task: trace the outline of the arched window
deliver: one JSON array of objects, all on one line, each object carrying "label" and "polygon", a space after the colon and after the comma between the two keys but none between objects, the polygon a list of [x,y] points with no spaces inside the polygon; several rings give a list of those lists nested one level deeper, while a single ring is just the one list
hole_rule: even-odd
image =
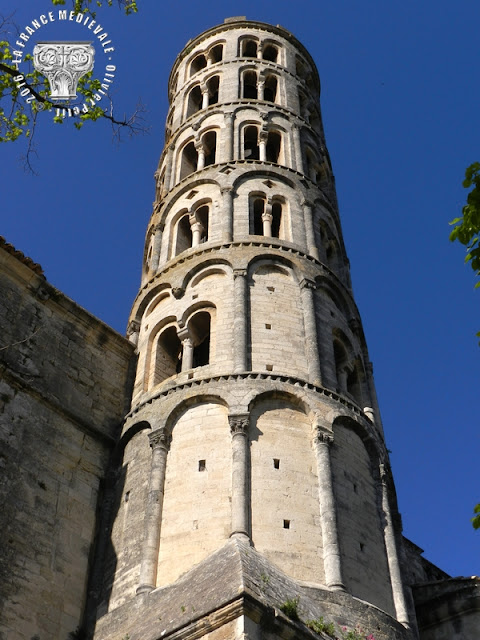
[{"label": "arched window", "polygon": [[195,85],[191,90],[188,97],[187,106],[187,111],[186,116],[187,118],[197,112],[202,108],[202,93],[199,85]]},{"label": "arched window", "polygon": [[178,220],[174,237],[174,250],[173,255],[175,256],[190,248],[193,248],[208,241],[209,231],[209,207],[207,204],[199,207],[192,213],[186,213]]},{"label": "arched window", "polygon": [[207,81],[208,97],[208,106],[218,103],[219,95],[219,76],[214,76]]},{"label": "arched window", "polygon": [[277,62],[278,56],[278,48],[275,46],[271,44],[267,44],[264,49],[263,52],[263,59],[269,61],[273,62]]},{"label": "arched window", "polygon": [[275,200],[272,204],[272,218],[271,227],[272,237],[277,238],[283,237],[282,218],[282,204]]},{"label": "arched window", "polygon": [[221,61],[223,57],[223,46],[222,44],[218,44],[211,49],[208,54],[208,59],[211,60],[211,63],[214,64]]},{"label": "arched window", "polygon": [[255,40],[249,39],[244,39],[241,44],[241,57],[247,57],[256,58],[257,56],[258,44]]},{"label": "arched window", "polygon": [[283,212],[283,204],[279,199],[275,199],[269,204],[264,196],[259,195],[255,197],[251,203],[250,234],[261,235],[266,237],[284,239],[285,235]]},{"label": "arched window", "polygon": [[196,246],[197,244],[204,243],[208,241],[209,222],[209,208],[207,205],[203,205],[195,211],[195,220],[194,225],[196,223],[200,225],[198,239],[198,243],[196,238],[192,238],[192,246]]},{"label": "arched window", "polygon": [[207,62],[206,58],[204,54],[200,54],[195,57],[191,63],[190,70],[190,76],[191,76],[203,69],[207,67]]},{"label": "arched window", "polygon": [[264,93],[264,101],[276,102],[277,93],[278,83],[277,79],[275,75],[268,75],[265,80]]},{"label": "arched window", "polygon": [[252,220],[251,231],[254,235],[264,235],[263,230],[263,222],[262,217],[264,213],[265,207],[265,198],[256,198],[253,202]]},{"label": "arched window", "polygon": [[202,138],[202,144],[205,157],[204,165],[207,166],[215,164],[216,158],[216,153],[217,135],[215,131],[208,131]]},{"label": "arched window", "polygon": [[244,130],[244,136],[243,155],[244,159],[255,160],[259,160],[258,128],[255,126],[247,126]]},{"label": "arched window", "polygon": [[333,344],[334,350],[335,368],[337,383],[336,391],[339,393],[347,393],[347,378],[348,372],[346,368],[347,366],[347,356],[346,351],[342,343],[335,339]]},{"label": "arched window", "polygon": [[257,84],[257,74],[254,70],[249,70],[244,72],[243,77],[243,93],[242,97],[248,99],[257,99],[258,95]]},{"label": "arched window", "polygon": [[178,373],[181,371],[182,351],[182,346],[177,334],[175,326],[170,326],[163,331],[160,335],[157,342],[154,364],[153,381],[153,386]]},{"label": "arched window", "polygon": [[176,226],[175,247],[174,256],[178,255],[184,251],[192,247],[192,238],[193,238],[191,226],[188,213],[181,217]]},{"label": "arched window", "polygon": [[273,131],[269,131],[266,144],[266,160],[270,162],[278,163],[280,155],[282,138],[280,133]]},{"label": "arched window", "polygon": [[181,159],[180,176],[180,180],[181,180],[193,172],[197,170],[198,160],[198,153],[193,142],[193,141],[184,146],[182,152]]},{"label": "arched window", "polygon": [[193,348],[193,368],[204,366],[210,364],[210,347],[211,325],[211,317],[209,312],[205,311],[200,311],[192,317],[188,323],[188,330],[192,340]]}]

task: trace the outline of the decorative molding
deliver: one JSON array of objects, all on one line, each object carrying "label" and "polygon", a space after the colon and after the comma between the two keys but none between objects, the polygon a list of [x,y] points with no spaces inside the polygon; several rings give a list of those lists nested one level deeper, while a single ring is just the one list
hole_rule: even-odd
[{"label": "decorative molding", "polygon": [[150,445],[153,449],[157,448],[161,448],[167,451],[169,450],[172,438],[170,434],[167,433],[164,427],[151,432],[148,437],[149,437]]},{"label": "decorative molding", "polygon": [[236,415],[229,415],[228,418],[231,432],[232,436],[238,435],[242,435],[247,436],[248,432],[250,418],[249,414],[238,414]]},{"label": "decorative molding", "polygon": [[324,444],[329,445],[333,444],[334,438],[333,433],[325,430],[320,427],[316,427],[315,442],[317,444]]}]

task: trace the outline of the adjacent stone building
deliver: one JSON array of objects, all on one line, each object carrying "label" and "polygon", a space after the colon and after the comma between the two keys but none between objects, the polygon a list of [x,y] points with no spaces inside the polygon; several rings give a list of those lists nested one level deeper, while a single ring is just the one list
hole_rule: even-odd
[{"label": "adjacent stone building", "polygon": [[6,499],[4,538],[2,640],[90,638],[97,640],[158,640],[162,638],[261,639],[329,637],[356,629],[379,640],[450,639],[472,640],[480,622],[477,579],[453,580],[421,558],[421,549],[404,540],[361,319],[353,298],[332,173],[319,107],[320,83],[315,64],[303,46],[284,28],[234,17],[192,39],[176,59],[170,78],[166,142],[156,174],[156,198],[146,237],[141,288],[132,308],[126,341],[47,284],[37,266],[3,245],[5,309],[2,358],[2,461],[7,469],[1,487]]}]

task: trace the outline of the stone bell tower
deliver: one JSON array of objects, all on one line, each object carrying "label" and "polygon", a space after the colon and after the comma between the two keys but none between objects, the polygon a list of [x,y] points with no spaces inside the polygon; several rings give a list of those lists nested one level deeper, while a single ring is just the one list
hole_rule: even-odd
[{"label": "stone bell tower", "polygon": [[130,338],[137,345],[138,365],[132,402],[119,445],[109,507],[112,528],[103,552],[103,583],[95,639],[157,640],[161,638],[284,638],[313,636],[304,622],[321,617],[347,629],[360,625],[378,640],[415,638],[415,624],[402,576],[402,542],[400,524],[364,334],[352,292],[332,173],[319,107],[320,82],[315,65],[305,48],[286,29],[234,17],[190,40],[175,61],[170,78],[166,142],[156,173],[156,198],[146,237],[141,288],[133,306],[129,328]]}]

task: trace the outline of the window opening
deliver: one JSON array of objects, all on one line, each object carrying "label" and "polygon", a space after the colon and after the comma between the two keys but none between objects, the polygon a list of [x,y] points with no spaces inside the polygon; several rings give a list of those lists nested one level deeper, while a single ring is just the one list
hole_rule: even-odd
[{"label": "window opening", "polygon": [[272,102],[275,102],[277,92],[277,88],[278,84],[277,79],[274,75],[268,75],[265,81],[264,92],[264,100]]},{"label": "window opening", "polygon": [[247,126],[244,131],[244,158],[252,160],[259,160],[258,130],[256,126]]},{"label": "window opening", "polygon": [[242,43],[242,57],[249,57],[256,58],[257,56],[257,43],[253,40],[244,40]]},{"label": "window opening", "polygon": [[258,95],[257,86],[257,75],[255,71],[245,71],[243,78],[243,98],[250,99],[257,99]]},{"label": "window opening", "polygon": [[164,380],[180,372],[182,360],[182,346],[177,334],[175,327],[171,326],[161,333],[158,340],[155,364],[154,385],[158,384]]},{"label": "window opening", "polygon": [[263,199],[258,198],[254,201],[253,206],[253,235],[263,235],[263,223],[262,216],[264,212],[265,203]]},{"label": "window opening", "polygon": [[263,59],[269,61],[273,62],[277,62],[278,54],[278,48],[273,45],[269,44],[264,48],[263,53]]},{"label": "window opening", "polygon": [[196,85],[190,92],[188,99],[187,110],[186,116],[187,118],[197,112],[202,108],[202,93],[199,85]]},{"label": "window opening", "polygon": [[188,214],[185,214],[179,221],[177,225],[177,229],[175,251],[174,255],[178,255],[184,251],[192,247],[192,231]]},{"label": "window opening", "polygon": [[277,132],[270,131],[268,134],[266,146],[266,160],[271,162],[278,163],[281,147],[281,135]]},{"label": "window opening", "polygon": [[189,330],[193,340],[193,368],[208,365],[210,360],[210,342],[211,320],[210,313],[203,311],[194,315],[189,324]]},{"label": "window opening", "polygon": [[206,68],[207,64],[207,62],[206,58],[204,54],[199,54],[201,55],[196,56],[192,62],[191,64],[190,71],[190,76],[191,76],[205,68]]},{"label": "window opening", "polygon": [[182,155],[180,174],[180,180],[181,180],[193,172],[197,170],[198,160],[198,153],[193,142],[193,140],[183,148]]},{"label": "window opening", "polygon": [[216,145],[217,135],[215,131],[209,131],[203,136],[202,141],[205,157],[205,166],[215,164],[216,158]]},{"label": "window opening", "polygon": [[272,205],[272,217],[273,215],[272,224],[272,237],[280,238],[281,227],[282,223],[282,205],[278,202],[274,202]]},{"label": "window opening", "polygon": [[208,106],[218,103],[219,95],[219,76],[214,76],[207,81],[208,97]]}]

